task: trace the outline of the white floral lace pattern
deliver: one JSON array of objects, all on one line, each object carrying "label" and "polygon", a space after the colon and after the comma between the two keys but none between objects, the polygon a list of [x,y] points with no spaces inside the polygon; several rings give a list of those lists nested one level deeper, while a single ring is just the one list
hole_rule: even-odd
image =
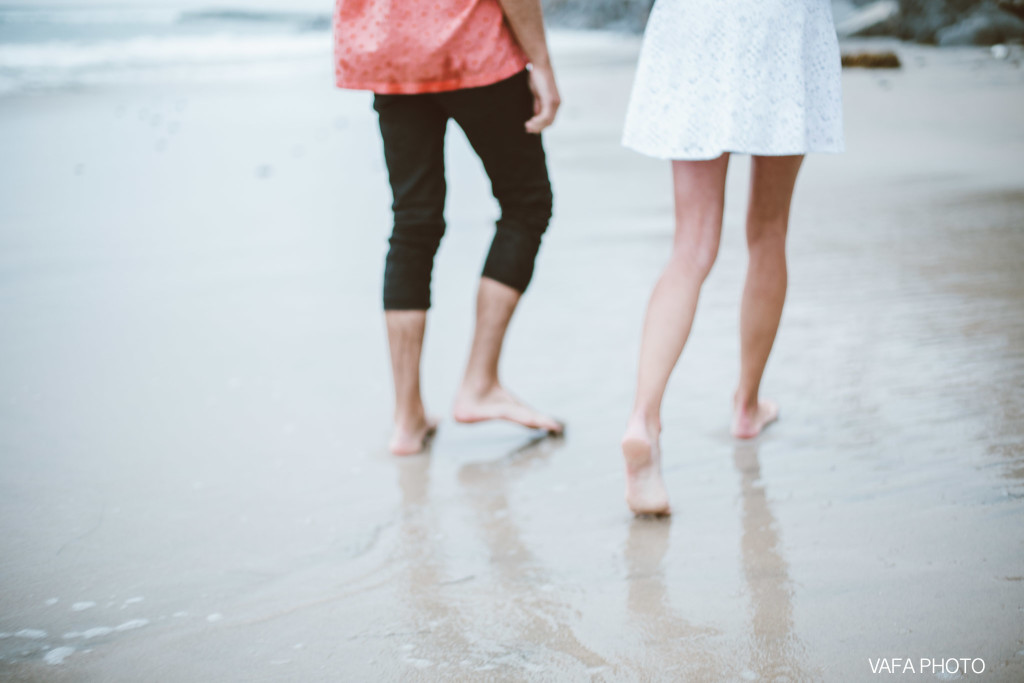
[{"label": "white floral lace pattern", "polygon": [[623,145],[647,155],[667,159],[706,160],[731,152],[768,156],[843,151],[840,54],[829,0],[657,0],[647,26],[625,124]]}]

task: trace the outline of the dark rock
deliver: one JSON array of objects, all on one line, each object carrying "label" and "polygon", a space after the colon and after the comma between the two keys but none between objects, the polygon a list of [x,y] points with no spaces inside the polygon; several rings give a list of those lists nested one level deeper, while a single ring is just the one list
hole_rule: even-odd
[{"label": "dark rock", "polygon": [[955,24],[939,30],[936,36],[938,44],[942,46],[966,46],[970,45],[989,46],[1024,39],[1024,21],[995,7],[985,6],[972,11],[967,17]]},{"label": "dark rock", "polygon": [[899,28],[899,20],[900,16],[899,3],[895,0],[880,0],[857,9],[852,9],[842,20],[838,20],[836,26],[838,34],[842,37],[888,36],[895,35]]},{"label": "dark rock", "polygon": [[[843,36],[897,35],[902,38],[924,43],[950,45],[986,45],[1024,39],[1024,23],[1013,14],[1024,14],[1024,0],[834,0],[838,32]],[[655,0],[543,0],[546,16],[552,25],[570,28],[588,29],[595,28],[627,31],[641,33],[644,28]],[[898,14],[892,10],[898,5]]]},{"label": "dark rock", "polygon": [[1024,0],[997,0],[997,4],[999,8],[1023,20],[1024,20]]},{"label": "dark rock", "polygon": [[895,52],[889,51],[882,52],[863,52],[842,54],[842,67],[847,68],[892,69],[897,69],[901,67],[901,62]]},{"label": "dark rock", "polygon": [[938,31],[959,21],[972,9],[986,0],[900,0],[901,19],[900,34],[902,38],[922,43],[936,43]]},{"label": "dark rock", "polygon": [[570,28],[600,28],[641,33],[645,26],[654,0],[543,0],[546,18],[553,25]]},{"label": "dark rock", "polygon": [[1024,0],[900,0],[900,37],[924,43],[952,45],[987,45],[1023,37],[1017,20],[1024,12]]}]

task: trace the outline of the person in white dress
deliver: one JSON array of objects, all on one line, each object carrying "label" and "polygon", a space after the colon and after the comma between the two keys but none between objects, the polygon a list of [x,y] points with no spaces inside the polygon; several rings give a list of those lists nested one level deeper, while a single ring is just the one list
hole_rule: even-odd
[{"label": "person in white dress", "polygon": [[787,285],[785,244],[792,194],[805,153],[843,151],[840,53],[828,0],[656,0],[647,26],[624,130],[623,145],[647,155],[672,160],[675,207],[675,232],[672,254],[651,295],[644,324],[635,401],[622,443],[627,472],[626,501],[635,514],[669,514],[670,507],[661,472],[660,415],[663,394],[691,329],[700,290],[717,256],[723,217],[725,181],[731,153],[752,154],[750,195],[746,226],[749,261],[740,314],[741,357],[739,382],[733,397],[732,435],[752,439],[779,416],[778,405],[760,397],[760,384],[781,317]]}]

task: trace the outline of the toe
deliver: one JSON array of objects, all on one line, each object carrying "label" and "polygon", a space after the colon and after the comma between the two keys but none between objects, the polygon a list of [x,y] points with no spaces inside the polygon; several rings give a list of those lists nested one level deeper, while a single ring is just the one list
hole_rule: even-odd
[{"label": "toe", "polygon": [[394,435],[389,443],[389,449],[393,455],[397,455],[401,456],[418,454],[426,450],[437,429],[437,420],[430,420],[424,429],[418,432],[401,432]]},{"label": "toe", "polygon": [[403,442],[392,442],[390,445],[390,450],[392,454],[398,456],[413,455],[419,452],[419,448],[412,447],[409,443]]},{"label": "toe", "polygon": [[550,418],[546,418],[542,427],[544,429],[552,435],[560,435],[564,433],[565,429],[565,425],[563,422]]}]

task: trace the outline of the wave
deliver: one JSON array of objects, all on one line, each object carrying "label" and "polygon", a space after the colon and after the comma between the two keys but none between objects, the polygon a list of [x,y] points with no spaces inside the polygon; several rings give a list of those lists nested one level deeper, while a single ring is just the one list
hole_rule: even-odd
[{"label": "wave", "polygon": [[0,6],[0,26],[11,28],[21,25],[112,25],[163,26],[209,24],[218,23],[271,25],[275,24],[310,29],[329,28],[331,21],[331,13],[221,9],[216,8],[189,10],[158,8],[58,8],[6,7]]},{"label": "wave", "polygon": [[0,26],[8,25],[12,27],[19,25],[95,25],[99,24],[172,25],[180,21],[186,13],[179,10],[158,8],[37,8],[16,6],[14,7],[0,7]]},{"label": "wave", "polygon": [[232,77],[238,74],[273,73],[313,69],[320,65],[329,67],[331,46],[330,17],[308,12],[269,12],[213,9],[61,9],[0,7],[0,93],[7,94],[29,88],[47,88],[94,83],[142,82],[172,77],[176,79],[207,79],[212,73]]},{"label": "wave", "polygon": [[331,48],[330,33],[304,33],[289,35],[244,36],[224,34],[160,37],[139,37],[126,40],[91,43],[81,43],[69,41],[58,42],[0,45],[0,70],[9,71],[46,69],[71,69],[126,66],[130,67],[235,62],[269,61],[310,57],[326,58]]},{"label": "wave", "polygon": [[301,29],[318,30],[330,28],[332,16],[328,13],[274,12],[243,10],[231,10],[209,9],[183,12],[178,20],[181,24],[219,22],[266,24],[285,24],[294,26]]}]

